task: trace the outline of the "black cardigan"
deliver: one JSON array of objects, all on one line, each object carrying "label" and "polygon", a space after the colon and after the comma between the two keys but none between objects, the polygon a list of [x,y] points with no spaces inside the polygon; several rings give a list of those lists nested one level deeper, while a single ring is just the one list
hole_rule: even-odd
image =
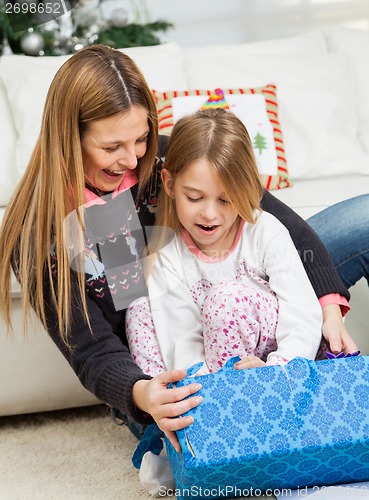
[{"label": "black cardigan", "polygon": [[[125,330],[125,302],[116,298],[113,292],[120,287],[121,299],[123,287],[127,285],[127,279],[131,285],[139,276],[138,261],[134,256],[135,250],[128,252],[131,256],[130,262],[122,262],[122,258],[117,257],[127,253],[128,236],[137,233],[137,219],[143,228],[154,224],[154,210],[160,185],[160,171],[162,167],[162,160],[155,166],[151,186],[136,204],[136,214],[129,214],[133,222],[127,224],[127,213],[122,216],[121,227],[122,235],[110,238],[114,230],[108,221],[99,225],[105,229],[105,235],[90,235],[90,246],[99,260],[101,267],[95,265],[95,271],[86,275],[87,302],[93,333],[91,333],[81,311],[76,280],[72,271],[73,319],[69,334],[69,339],[74,348],[69,348],[60,340],[55,312],[47,300],[46,307],[48,327],[50,335],[77,375],[83,385],[102,401],[127,413],[135,420],[142,423],[148,423],[152,420],[145,414],[136,408],[132,400],[132,388],[137,380],[151,378],[142,373],[131,357],[127,345]],[[317,236],[304,220],[270,193],[265,191],[262,201],[262,208],[275,216],[288,228],[295,245],[301,256],[307,273],[318,298],[331,293],[337,293],[349,299],[350,297],[333,265],[325,248]],[[137,190],[135,185],[131,190],[133,200],[137,198]],[[160,144],[162,157],[163,153],[162,148],[166,146],[166,139],[162,138]],[[56,258],[54,264],[54,273],[58,272]],[[105,270],[101,273],[102,261],[105,265]],[[44,292],[49,293],[46,283]],[[109,262],[103,260],[105,254]],[[97,208],[91,207],[91,213]],[[108,245],[112,252],[107,251]],[[139,295],[143,294],[140,288]]]}]

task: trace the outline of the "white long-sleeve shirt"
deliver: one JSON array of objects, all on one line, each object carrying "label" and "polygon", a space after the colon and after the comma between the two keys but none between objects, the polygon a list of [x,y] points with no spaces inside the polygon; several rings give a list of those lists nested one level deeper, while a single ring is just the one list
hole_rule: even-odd
[{"label": "white long-sleeve shirt", "polygon": [[[149,297],[154,325],[166,369],[182,369],[205,360],[200,311],[209,287],[219,283],[232,281],[258,287],[257,277],[269,282],[269,286],[275,293],[279,303],[279,314],[276,334],[277,350],[268,355],[268,363],[274,355],[289,360],[297,356],[314,359],[321,341],[322,314],[321,307],[307,276],[300,258],[286,228],[271,214],[262,211],[258,217],[256,223],[252,224],[242,221],[232,248],[222,259],[212,259],[201,252],[196,246],[188,233],[176,234],[170,242],[158,252],[158,256],[148,279]],[[307,252],[305,258],[314,258]]]}]

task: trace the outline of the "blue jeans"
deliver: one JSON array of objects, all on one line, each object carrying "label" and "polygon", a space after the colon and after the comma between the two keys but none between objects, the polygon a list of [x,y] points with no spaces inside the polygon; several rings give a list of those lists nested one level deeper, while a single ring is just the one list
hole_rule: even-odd
[{"label": "blue jeans", "polygon": [[339,273],[344,284],[348,289],[364,276],[369,282],[369,194],[357,196],[336,204],[320,212],[307,220],[309,224],[315,231],[323,242],[329,253],[337,270]]},{"label": "blue jeans", "polygon": [[113,421],[118,425],[127,425],[130,430],[135,437],[140,440],[146,430],[147,426],[138,423],[133,420],[130,416],[123,413],[119,409],[112,407],[108,406],[108,410]]}]

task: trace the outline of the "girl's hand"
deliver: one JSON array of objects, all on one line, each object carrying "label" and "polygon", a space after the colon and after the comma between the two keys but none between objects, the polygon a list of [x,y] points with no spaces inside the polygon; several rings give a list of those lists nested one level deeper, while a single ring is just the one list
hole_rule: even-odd
[{"label": "girl's hand", "polygon": [[330,304],[322,308],[323,316],[323,321],[322,332],[323,336],[329,345],[328,348],[332,353],[337,354],[342,351],[346,354],[358,351],[358,348],[356,344],[349,334],[343,322],[340,305],[335,304]]},{"label": "girl's hand", "polygon": [[162,373],[150,380],[139,380],[134,384],[132,392],[133,400],[137,407],[151,415],[159,427],[167,436],[176,451],[181,452],[181,448],[175,432],[176,430],[184,428],[193,423],[193,418],[190,416],[180,418],[176,418],[202,403],[203,398],[200,396],[195,396],[185,400],[183,399],[197,392],[202,388],[201,384],[195,383],[183,387],[168,389],[168,384],[177,382],[186,376],[186,370],[170,370]]},{"label": "girl's hand", "polygon": [[252,355],[248,355],[248,356],[242,358],[241,360],[234,364],[234,369],[244,369],[260,367],[266,366],[266,363],[256,356]]}]

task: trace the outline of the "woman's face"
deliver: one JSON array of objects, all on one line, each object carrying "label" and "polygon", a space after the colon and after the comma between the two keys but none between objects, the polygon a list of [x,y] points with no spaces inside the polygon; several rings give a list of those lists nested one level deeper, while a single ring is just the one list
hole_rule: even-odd
[{"label": "woman's face", "polygon": [[83,133],[81,139],[85,181],[90,185],[104,192],[110,192],[119,187],[126,171],[135,169],[139,159],[146,154],[149,130],[148,111],[140,105],[135,105],[127,112],[123,112],[104,119],[92,121]]}]

